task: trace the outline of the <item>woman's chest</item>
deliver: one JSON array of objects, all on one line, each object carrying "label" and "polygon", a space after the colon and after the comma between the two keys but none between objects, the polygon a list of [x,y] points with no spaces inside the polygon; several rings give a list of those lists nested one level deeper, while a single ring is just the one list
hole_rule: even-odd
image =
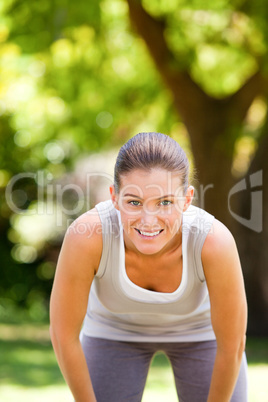
[{"label": "woman's chest", "polygon": [[172,293],[177,290],[181,282],[182,277],[183,263],[181,249],[171,255],[156,259],[143,258],[138,258],[134,255],[125,254],[125,265],[126,273],[131,282],[142,288],[153,291],[167,293]]}]

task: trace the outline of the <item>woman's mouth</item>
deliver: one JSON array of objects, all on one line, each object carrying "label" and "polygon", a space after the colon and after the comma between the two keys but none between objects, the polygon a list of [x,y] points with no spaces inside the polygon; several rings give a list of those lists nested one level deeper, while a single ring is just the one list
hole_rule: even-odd
[{"label": "woman's mouth", "polygon": [[158,230],[160,231],[150,232],[142,231],[136,228],[135,229],[139,234],[141,237],[146,238],[154,238],[158,236],[164,229]]}]

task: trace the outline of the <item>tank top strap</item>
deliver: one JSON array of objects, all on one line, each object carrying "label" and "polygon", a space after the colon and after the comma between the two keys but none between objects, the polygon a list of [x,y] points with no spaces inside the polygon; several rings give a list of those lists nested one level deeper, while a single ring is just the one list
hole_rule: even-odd
[{"label": "tank top strap", "polygon": [[198,213],[195,220],[194,220],[192,225],[192,229],[189,240],[193,243],[193,257],[195,268],[196,273],[198,278],[201,282],[205,282],[205,277],[203,267],[201,255],[203,246],[207,236],[211,229],[215,217],[209,213],[201,209],[198,209]]},{"label": "tank top strap", "polygon": [[98,203],[95,207],[97,210],[101,221],[102,231],[102,239],[103,243],[102,252],[101,258],[98,270],[96,276],[97,278],[101,278],[104,274],[109,260],[109,256],[113,245],[112,240],[114,236],[119,236],[119,231],[120,229],[118,216],[117,211],[114,207],[112,201],[108,200],[103,202]]}]

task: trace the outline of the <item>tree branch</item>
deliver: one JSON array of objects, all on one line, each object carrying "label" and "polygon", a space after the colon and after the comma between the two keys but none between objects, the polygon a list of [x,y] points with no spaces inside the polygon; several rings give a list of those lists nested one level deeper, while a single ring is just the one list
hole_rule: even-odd
[{"label": "tree branch", "polygon": [[209,97],[192,79],[188,73],[179,69],[178,62],[174,57],[172,53],[169,49],[164,36],[165,26],[165,22],[162,20],[156,19],[150,16],[142,6],[140,0],[127,0],[130,18],[137,31],[144,40],[159,71],[172,93],[178,110],[184,119],[186,113],[191,109],[192,111],[204,104]]},{"label": "tree branch", "polygon": [[129,8],[129,12],[130,18],[133,24],[138,32],[144,40],[157,66],[163,70],[167,68],[168,63],[172,61],[173,57],[172,53],[170,52],[168,48],[164,37],[165,23],[163,20],[157,19],[154,18],[145,11],[141,4],[140,0],[127,0]]}]

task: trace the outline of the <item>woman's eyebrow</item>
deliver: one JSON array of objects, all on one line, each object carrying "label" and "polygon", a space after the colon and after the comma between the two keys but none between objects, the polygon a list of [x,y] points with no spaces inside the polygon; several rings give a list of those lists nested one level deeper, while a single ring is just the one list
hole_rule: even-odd
[{"label": "woman's eyebrow", "polygon": [[142,198],[138,196],[133,194],[127,193],[123,195],[123,197],[127,197],[128,196],[132,197],[139,198],[141,199]]},{"label": "woman's eyebrow", "polygon": [[[122,196],[124,197],[129,197],[127,196],[132,197],[133,197],[137,198],[142,199],[142,198],[136,195],[128,193],[127,193]],[[174,197],[172,198],[176,197],[172,194],[168,194],[170,195],[164,195],[156,199],[168,198],[166,197]]]}]

